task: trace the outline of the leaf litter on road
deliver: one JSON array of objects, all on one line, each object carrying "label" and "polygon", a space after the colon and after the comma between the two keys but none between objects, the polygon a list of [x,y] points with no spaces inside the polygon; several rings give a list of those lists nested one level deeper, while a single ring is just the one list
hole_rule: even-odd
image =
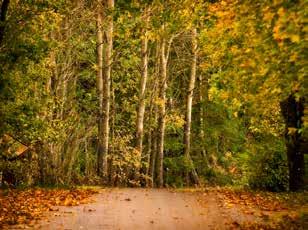
[{"label": "leaf litter on road", "polygon": [[[33,226],[36,220],[43,218],[43,214],[50,211],[55,212],[60,209],[54,206],[74,206],[91,202],[90,196],[97,192],[91,189],[73,189],[69,190],[61,189],[43,189],[40,188],[36,189],[32,189],[20,190],[12,189],[0,192],[0,228],[4,228],[10,225],[16,225]],[[57,213],[54,214],[58,215]]]}]

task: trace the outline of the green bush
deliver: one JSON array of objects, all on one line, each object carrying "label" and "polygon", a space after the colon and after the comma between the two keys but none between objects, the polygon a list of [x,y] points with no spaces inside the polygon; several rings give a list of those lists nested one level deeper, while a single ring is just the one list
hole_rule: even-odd
[{"label": "green bush", "polygon": [[288,189],[288,174],[287,157],[285,152],[284,143],[281,139],[275,143],[269,141],[268,144],[258,146],[257,151],[251,155],[248,161],[248,168],[247,166],[248,174],[248,183],[250,187],[272,191],[284,191]]},{"label": "green bush", "polygon": [[216,170],[213,168],[208,168],[206,171],[205,175],[205,179],[206,179],[208,183],[216,185],[224,186],[228,185],[232,185],[233,184],[232,175],[231,175],[227,173],[221,172],[223,171]]},{"label": "green bush", "polygon": [[185,159],[185,157],[184,156],[181,156],[177,157],[166,157],[164,160],[165,176],[165,180],[166,184],[167,184],[174,187],[183,187],[185,183],[185,171],[186,173],[189,168],[189,165]]}]

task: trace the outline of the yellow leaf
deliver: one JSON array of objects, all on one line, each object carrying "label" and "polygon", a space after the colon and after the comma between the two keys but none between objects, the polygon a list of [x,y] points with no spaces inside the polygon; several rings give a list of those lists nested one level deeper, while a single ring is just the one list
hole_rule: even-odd
[{"label": "yellow leaf", "polygon": [[291,41],[295,43],[299,43],[300,41],[300,36],[296,34],[292,34],[290,37]]},{"label": "yellow leaf", "polygon": [[296,61],[298,57],[297,53],[295,53],[291,55],[289,59],[289,61],[294,62]]},{"label": "yellow leaf", "polygon": [[288,130],[288,135],[294,135],[297,131],[297,129],[293,127],[289,127]]},{"label": "yellow leaf", "polygon": [[267,21],[271,21],[275,15],[275,14],[270,12],[266,12],[263,17],[264,20]]},{"label": "yellow leaf", "polygon": [[281,17],[285,15],[285,10],[282,6],[280,9],[279,7],[278,14],[280,17]]}]

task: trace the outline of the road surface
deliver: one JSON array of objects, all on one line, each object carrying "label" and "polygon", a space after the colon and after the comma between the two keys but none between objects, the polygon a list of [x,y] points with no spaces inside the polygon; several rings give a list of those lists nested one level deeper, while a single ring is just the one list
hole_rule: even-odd
[{"label": "road surface", "polygon": [[205,194],[193,192],[188,192],[170,191],[166,189],[111,189],[103,190],[98,194],[93,197],[94,202],[89,204],[72,207],[59,207],[55,211],[50,213],[47,220],[43,220],[34,228],[46,230],[62,229],[60,230],[81,229],[97,230],[95,229],[112,230],[149,230],[154,229],[165,230],[180,230],[227,229],[232,228],[232,223],[239,223],[245,221],[253,220],[254,216],[244,215],[235,207],[227,209],[222,206],[218,198],[219,194]]}]

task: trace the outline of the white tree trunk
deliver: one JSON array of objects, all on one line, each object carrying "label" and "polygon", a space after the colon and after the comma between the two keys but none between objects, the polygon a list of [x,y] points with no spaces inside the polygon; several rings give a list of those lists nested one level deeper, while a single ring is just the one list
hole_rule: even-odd
[{"label": "white tree trunk", "polygon": [[158,187],[163,187],[163,168],[164,148],[165,126],[165,116],[166,108],[165,103],[166,99],[167,79],[167,61],[165,53],[166,46],[166,42],[163,38],[161,45],[161,68],[160,81],[159,102],[159,108],[158,129],[158,176],[158,182]]},{"label": "white tree trunk", "polygon": [[97,169],[98,175],[101,175],[103,167],[103,114],[103,40],[102,23],[102,19],[101,12],[98,12],[97,17],[97,89],[99,101],[99,105],[98,124],[98,142]]},{"label": "white tree trunk", "polygon": [[142,45],[141,49],[142,55],[142,68],[140,85],[139,100],[139,104],[137,114],[137,125],[136,123],[137,129],[137,149],[139,153],[139,158],[141,158],[143,149],[143,143],[144,123],[145,103],[145,94],[148,75],[148,40],[146,36],[142,39]]},{"label": "white tree trunk", "polygon": [[[111,14],[106,17],[107,22],[106,35],[106,48],[104,54],[104,60],[103,83],[103,113],[102,136],[102,147],[103,169],[103,175],[107,177],[108,167],[107,160],[109,144],[109,134],[110,128],[109,124],[110,104],[110,96],[111,74],[112,55],[113,45],[113,18]],[[114,7],[114,0],[106,0],[107,9],[111,11]]]},{"label": "white tree trunk", "polygon": [[195,183],[199,184],[199,180],[196,172],[193,166],[193,164],[192,160],[190,156],[191,142],[191,119],[192,109],[193,93],[195,86],[196,75],[197,63],[197,33],[196,29],[192,29],[192,56],[191,71],[188,88],[187,94],[186,109],[186,118],[184,130],[184,155],[187,159],[193,168],[192,171],[193,178]]}]

